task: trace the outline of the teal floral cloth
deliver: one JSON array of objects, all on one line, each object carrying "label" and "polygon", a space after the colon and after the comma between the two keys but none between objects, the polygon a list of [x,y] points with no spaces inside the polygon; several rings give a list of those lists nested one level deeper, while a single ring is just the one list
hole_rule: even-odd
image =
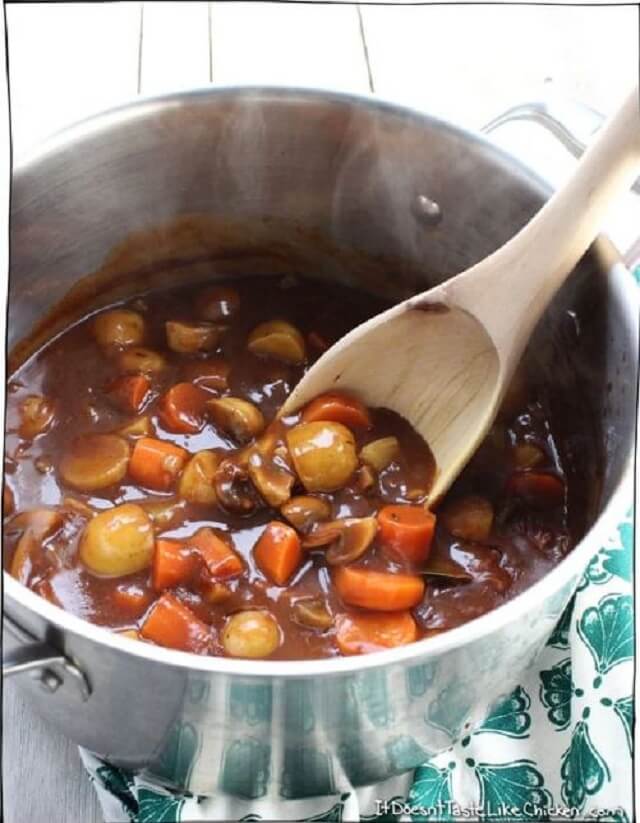
[{"label": "teal floral cloth", "polygon": [[589,564],[576,594],[549,639],[543,654],[514,691],[506,695],[482,724],[447,751],[426,762],[412,774],[357,791],[346,785],[338,796],[294,801],[245,801],[228,796],[205,798],[169,793],[131,773],[112,766],[81,749],[81,757],[96,788],[107,822],[130,821],[137,823],[168,823],[172,821],[271,820],[358,821],[437,821],[598,820],[602,823],[629,823],[634,819],[632,789],[634,620],[632,595],[633,525],[631,512]]}]

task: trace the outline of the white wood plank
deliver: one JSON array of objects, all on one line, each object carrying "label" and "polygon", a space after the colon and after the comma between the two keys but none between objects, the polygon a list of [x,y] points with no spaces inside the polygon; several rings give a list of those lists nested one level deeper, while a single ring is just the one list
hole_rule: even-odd
[{"label": "white wood plank", "polygon": [[356,6],[297,5],[262,2],[223,3],[214,1],[211,14],[212,31],[213,80],[217,83],[281,84],[318,87],[363,92],[368,91],[368,78]]},{"label": "white wood plank", "polygon": [[402,101],[471,127],[479,127],[506,108],[531,96],[539,96],[543,84],[551,79],[561,92],[584,101],[605,112],[610,111],[638,75],[638,8],[629,7],[487,6],[362,7],[364,26],[376,92],[383,96]]},{"label": "white wood plank", "polygon": [[7,20],[13,145],[16,156],[48,134],[90,114],[114,105],[135,95],[137,86],[140,4],[131,2],[101,4],[81,3],[66,4],[48,3],[8,5],[6,9]]},{"label": "white wood plank", "polygon": [[162,93],[184,88],[204,85],[210,81],[210,49],[209,4],[205,2],[144,2],[143,7],[143,27],[141,53],[141,76],[140,91],[144,94]]},{"label": "white wood plank", "polygon": [[3,820],[7,823],[99,823],[103,820],[96,794],[81,763],[77,746],[49,726],[35,714],[13,681],[7,681],[4,687],[3,706],[3,771]]}]

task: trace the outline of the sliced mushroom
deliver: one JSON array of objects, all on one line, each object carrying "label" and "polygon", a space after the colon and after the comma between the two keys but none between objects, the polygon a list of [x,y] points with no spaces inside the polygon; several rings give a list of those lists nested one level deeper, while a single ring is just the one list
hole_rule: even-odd
[{"label": "sliced mushroom", "polygon": [[3,517],[5,518],[13,514],[15,510],[15,495],[5,479],[3,486],[3,505],[2,503]]},{"label": "sliced mushroom", "polygon": [[25,439],[33,439],[47,430],[53,424],[55,416],[55,403],[50,399],[41,395],[30,395],[23,400],[20,406],[20,423],[18,431],[21,437]]},{"label": "sliced mushroom", "polygon": [[364,464],[357,469],[355,480],[355,484],[358,491],[365,492],[371,489],[376,485],[377,477],[375,470],[371,466]]},{"label": "sliced mushroom", "polygon": [[203,599],[210,605],[218,605],[227,601],[232,595],[231,589],[225,584],[218,582],[205,582],[199,588],[199,592]]},{"label": "sliced mushroom", "polygon": [[318,524],[309,535],[302,540],[303,548],[316,548],[329,545],[325,558],[330,565],[342,565],[353,562],[362,556],[370,547],[376,535],[378,527],[376,517],[367,517],[363,518],[345,518]]},{"label": "sliced mushroom", "polygon": [[149,517],[152,523],[154,531],[158,533],[174,528],[181,524],[186,515],[187,504],[185,500],[174,498],[156,500],[150,499],[139,501],[139,505],[143,508]]},{"label": "sliced mushroom", "polygon": [[165,326],[166,330],[167,344],[170,349],[178,353],[194,354],[201,352],[210,352],[216,348],[223,332],[223,327],[208,323],[191,323],[176,321],[166,321]]},{"label": "sliced mushroom", "polygon": [[254,354],[277,359],[290,364],[300,364],[305,361],[306,355],[304,338],[297,328],[287,322],[277,320],[260,324],[251,333],[248,339],[247,348]]},{"label": "sliced mushroom", "polygon": [[196,311],[199,317],[210,322],[215,322],[229,318],[236,313],[240,305],[240,296],[236,290],[225,286],[214,286],[206,289],[198,295],[196,302]]},{"label": "sliced mushroom", "polygon": [[214,487],[217,501],[220,506],[230,512],[241,514],[249,514],[257,508],[259,503],[255,489],[249,480],[248,471],[231,457],[221,461],[216,471],[214,481]]},{"label": "sliced mushroom", "polygon": [[265,425],[265,420],[260,410],[250,402],[237,397],[214,398],[206,402],[206,406],[209,416],[220,429],[231,436],[239,443],[244,443],[248,442],[261,433]]},{"label": "sliced mushroom", "polygon": [[20,582],[27,586],[33,570],[33,560],[36,554],[42,547],[43,543],[61,529],[64,521],[60,512],[49,509],[36,509],[31,511],[20,513],[13,518],[8,526],[7,533],[17,532],[21,534],[12,558],[10,568],[10,574]]},{"label": "sliced mushroom", "polygon": [[372,441],[363,446],[360,452],[360,460],[374,469],[378,472],[382,471],[386,468],[400,456],[400,448],[398,438],[391,436]]},{"label": "sliced mushroom", "polygon": [[69,496],[63,497],[62,506],[74,514],[84,519],[90,519],[96,515],[97,511],[90,506],[85,502],[77,498]]},{"label": "sliced mushroom", "polygon": [[165,358],[159,353],[147,348],[141,347],[132,347],[120,353],[117,360],[118,367],[121,371],[131,373],[157,374],[163,371],[167,365]]},{"label": "sliced mushroom", "polygon": [[536,467],[544,463],[546,459],[544,451],[534,444],[525,442],[514,446],[512,454],[515,466],[520,469],[527,469]]},{"label": "sliced mushroom", "polygon": [[286,447],[275,431],[269,431],[250,449],[248,457],[248,470],[250,478],[263,498],[270,506],[277,507],[289,500],[295,477]]},{"label": "sliced mushroom", "polygon": [[331,507],[329,503],[321,498],[304,495],[293,497],[280,507],[280,512],[300,534],[308,534],[316,524],[329,520],[331,516]]},{"label": "sliced mushroom", "polygon": [[220,454],[209,450],[203,450],[195,454],[189,461],[185,467],[179,481],[178,490],[179,495],[190,503],[203,504],[215,504],[216,498],[214,483],[216,471],[220,462]]},{"label": "sliced mushroom", "polygon": [[117,435],[109,434],[96,434],[78,437],[62,458],[59,465],[60,476],[66,484],[81,491],[93,491],[106,488],[122,481],[127,471],[130,453],[129,445],[125,439]]},{"label": "sliced mushroom", "polygon": [[93,326],[94,337],[100,346],[128,346],[139,345],[144,337],[144,318],[136,312],[124,309],[116,309],[99,314],[94,321]]},{"label": "sliced mushroom", "polygon": [[145,437],[154,437],[156,433],[150,418],[148,415],[143,415],[132,420],[118,429],[116,433],[126,438],[135,439]]},{"label": "sliced mushroom", "polygon": [[471,579],[471,575],[467,571],[467,570],[450,558],[444,557],[436,557],[432,555],[428,558],[425,568],[421,571],[424,575],[442,578],[446,578],[452,580],[467,581]]},{"label": "sliced mushroom", "polygon": [[358,462],[356,454],[354,437],[350,430],[340,423],[319,421],[315,422],[298,424],[287,432],[287,442],[296,473],[307,491],[312,492],[330,492],[338,490],[346,485],[357,468]]},{"label": "sliced mushroom", "polygon": [[332,627],[333,623],[333,618],[324,601],[318,598],[304,598],[295,602],[292,607],[292,619],[297,623],[307,628],[319,629],[323,631]]},{"label": "sliced mushroom", "polygon": [[470,494],[447,504],[441,514],[441,521],[445,527],[453,536],[469,541],[480,542],[487,539],[491,531],[494,515],[493,507],[489,500],[479,495]]}]

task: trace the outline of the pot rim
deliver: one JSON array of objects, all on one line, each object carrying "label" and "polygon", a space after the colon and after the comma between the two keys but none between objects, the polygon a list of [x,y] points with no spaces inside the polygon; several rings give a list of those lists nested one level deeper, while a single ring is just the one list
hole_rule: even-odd
[{"label": "pot rim", "polygon": [[[547,596],[559,591],[585,568],[587,562],[624,515],[632,498],[634,453],[632,448],[625,460],[620,481],[592,526],[570,553],[550,572],[519,595],[493,610],[458,627],[408,645],[360,656],[293,660],[250,660],[197,655],[165,648],[130,639],[78,617],[47,601],[3,571],[3,611],[15,604],[33,612],[62,631],[142,659],[191,671],[249,678],[302,679],[345,675],[410,663],[421,663],[496,632],[503,626],[538,608]],[[487,146],[495,155],[523,172],[529,181],[549,192],[549,185],[522,162],[481,135],[416,109],[372,96],[316,88],[244,85],[209,86],[162,95],[144,96],[88,117],[58,131],[26,152],[13,166],[12,181],[57,151],[72,146],[74,142],[112,127],[172,106],[178,107],[189,100],[211,97],[243,96],[259,98],[315,99],[364,107],[439,127],[466,140]],[[631,274],[608,239],[600,235],[594,243],[609,264],[612,289],[626,293],[622,301],[628,327],[637,340],[637,290]]]}]

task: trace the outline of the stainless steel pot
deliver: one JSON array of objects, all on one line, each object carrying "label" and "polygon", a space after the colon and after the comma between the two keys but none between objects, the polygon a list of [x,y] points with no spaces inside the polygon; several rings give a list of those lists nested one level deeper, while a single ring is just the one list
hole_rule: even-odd
[{"label": "stainless steel pot", "polygon": [[[71,289],[78,299],[92,292],[100,302],[106,283],[122,294],[145,283],[204,277],[212,268],[219,273],[301,270],[357,283],[397,298],[466,267],[504,243],[539,207],[549,192],[531,172],[485,140],[410,110],[357,97],[297,90],[221,88],[139,102],[85,122],[62,133],[15,169],[12,194],[9,344],[13,348]],[[572,594],[583,569],[626,506],[633,451],[637,346],[637,314],[630,277],[611,245],[601,237],[568,282],[543,321],[529,355],[534,372],[555,385],[558,402],[573,415],[565,439],[570,471],[587,478],[585,494],[573,503],[584,535],[576,549],[548,576],[515,600],[459,629],[410,646],[360,658],[279,662],[202,658],[127,640],[63,612],[5,575],[5,624],[19,640],[9,666],[18,672],[38,711],[78,743],[122,766],[144,769],[157,781],[198,793],[225,792],[251,798],[275,795],[302,797],[334,792],[347,780],[359,787],[405,771],[449,745],[515,683],[540,650]],[[79,304],[72,295],[49,322],[60,327],[74,317]],[[77,284],[90,272],[89,286]]]}]

